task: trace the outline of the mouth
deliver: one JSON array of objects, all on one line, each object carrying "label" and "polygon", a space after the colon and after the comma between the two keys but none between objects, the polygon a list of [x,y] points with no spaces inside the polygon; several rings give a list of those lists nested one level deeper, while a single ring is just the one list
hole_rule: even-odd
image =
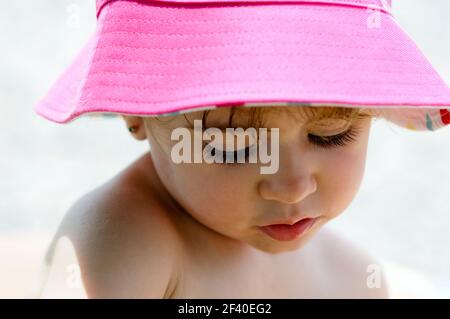
[{"label": "mouth", "polygon": [[320,217],[314,218],[305,218],[298,221],[293,224],[273,224],[265,226],[258,227],[266,234],[272,238],[279,241],[291,241],[296,239],[308,231],[315,223]]}]

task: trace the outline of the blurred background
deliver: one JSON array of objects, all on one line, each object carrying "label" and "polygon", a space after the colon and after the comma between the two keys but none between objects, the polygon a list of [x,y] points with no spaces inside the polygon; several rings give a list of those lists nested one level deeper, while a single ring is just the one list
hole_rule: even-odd
[{"label": "blurred background", "polygon": [[[67,125],[54,124],[37,116],[31,109],[71,61],[95,28],[95,4],[93,0],[57,0],[12,1],[0,0],[0,37],[2,44],[0,52],[0,126],[3,132],[0,136],[0,298],[26,298],[41,263],[48,244],[65,212],[78,197],[107,180],[148,149],[147,144],[132,140],[119,117],[84,117]],[[450,128],[435,132],[419,132],[409,131],[382,121],[375,121],[370,138],[366,171],[359,193],[345,213],[328,226],[335,228],[367,250],[384,265],[393,296],[414,297],[450,297]],[[450,84],[450,0],[394,0],[393,11],[401,25],[417,43],[448,84]]]}]

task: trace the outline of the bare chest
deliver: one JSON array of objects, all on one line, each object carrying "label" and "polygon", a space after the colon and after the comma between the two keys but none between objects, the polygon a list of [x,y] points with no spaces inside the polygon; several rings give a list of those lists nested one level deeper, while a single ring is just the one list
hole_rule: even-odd
[{"label": "bare chest", "polygon": [[307,262],[301,260],[294,254],[279,257],[262,254],[239,259],[213,258],[199,259],[184,269],[179,277],[171,298],[280,298],[306,298],[320,294],[320,279],[318,280],[317,271]]}]

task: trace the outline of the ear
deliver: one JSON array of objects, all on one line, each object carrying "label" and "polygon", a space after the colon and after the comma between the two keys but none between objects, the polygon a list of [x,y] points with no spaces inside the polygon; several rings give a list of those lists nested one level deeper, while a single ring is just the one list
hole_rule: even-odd
[{"label": "ear", "polygon": [[132,116],[126,116],[124,115],[122,116],[126,124],[127,129],[132,136],[139,141],[144,140],[147,138],[143,119],[142,117]]}]

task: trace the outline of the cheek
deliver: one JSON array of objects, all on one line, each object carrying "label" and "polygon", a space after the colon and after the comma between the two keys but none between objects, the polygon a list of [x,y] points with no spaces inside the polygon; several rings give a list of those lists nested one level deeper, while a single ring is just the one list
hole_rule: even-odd
[{"label": "cheek", "polygon": [[156,139],[149,133],[148,140],[150,145],[153,162],[158,175],[168,192],[189,215],[202,224],[219,233],[233,237],[240,233],[251,222],[255,215],[256,193],[254,185],[255,181],[255,172],[259,172],[259,168],[255,166],[235,167],[201,163],[183,164],[175,164],[171,159],[172,144],[168,136],[160,136]]},{"label": "cheek", "polygon": [[153,162],[160,177],[167,190],[174,198],[189,214],[202,223],[214,229],[230,229],[238,227],[248,219],[252,217],[253,206],[255,203],[255,192],[252,178],[253,172],[259,168],[228,166],[202,163],[176,164],[172,161],[170,156],[172,145],[170,139],[159,137],[157,141],[150,135],[149,140]]},{"label": "cheek", "polygon": [[251,169],[234,167],[227,167],[211,164],[175,164],[171,160],[169,151],[154,146],[152,150],[155,166],[168,191],[174,198],[191,216],[204,225],[221,233],[232,235],[253,216],[255,200],[255,192],[252,186]]},{"label": "cheek", "polygon": [[228,233],[240,228],[240,225],[245,225],[249,219],[253,217],[254,207],[255,203],[254,192],[251,181],[251,175],[249,175],[246,168],[228,167],[224,167],[216,165],[200,164],[187,164],[173,167],[174,176],[176,176],[177,191],[179,195],[179,200],[184,208],[195,218],[211,228],[223,233]]},{"label": "cheek", "polygon": [[364,175],[367,146],[362,144],[353,149],[345,151],[339,151],[334,154],[336,155],[330,157],[323,171],[322,180],[322,191],[321,198],[326,198],[328,212],[330,212],[331,217],[335,217],[344,211],[349,205],[357,194]]}]

